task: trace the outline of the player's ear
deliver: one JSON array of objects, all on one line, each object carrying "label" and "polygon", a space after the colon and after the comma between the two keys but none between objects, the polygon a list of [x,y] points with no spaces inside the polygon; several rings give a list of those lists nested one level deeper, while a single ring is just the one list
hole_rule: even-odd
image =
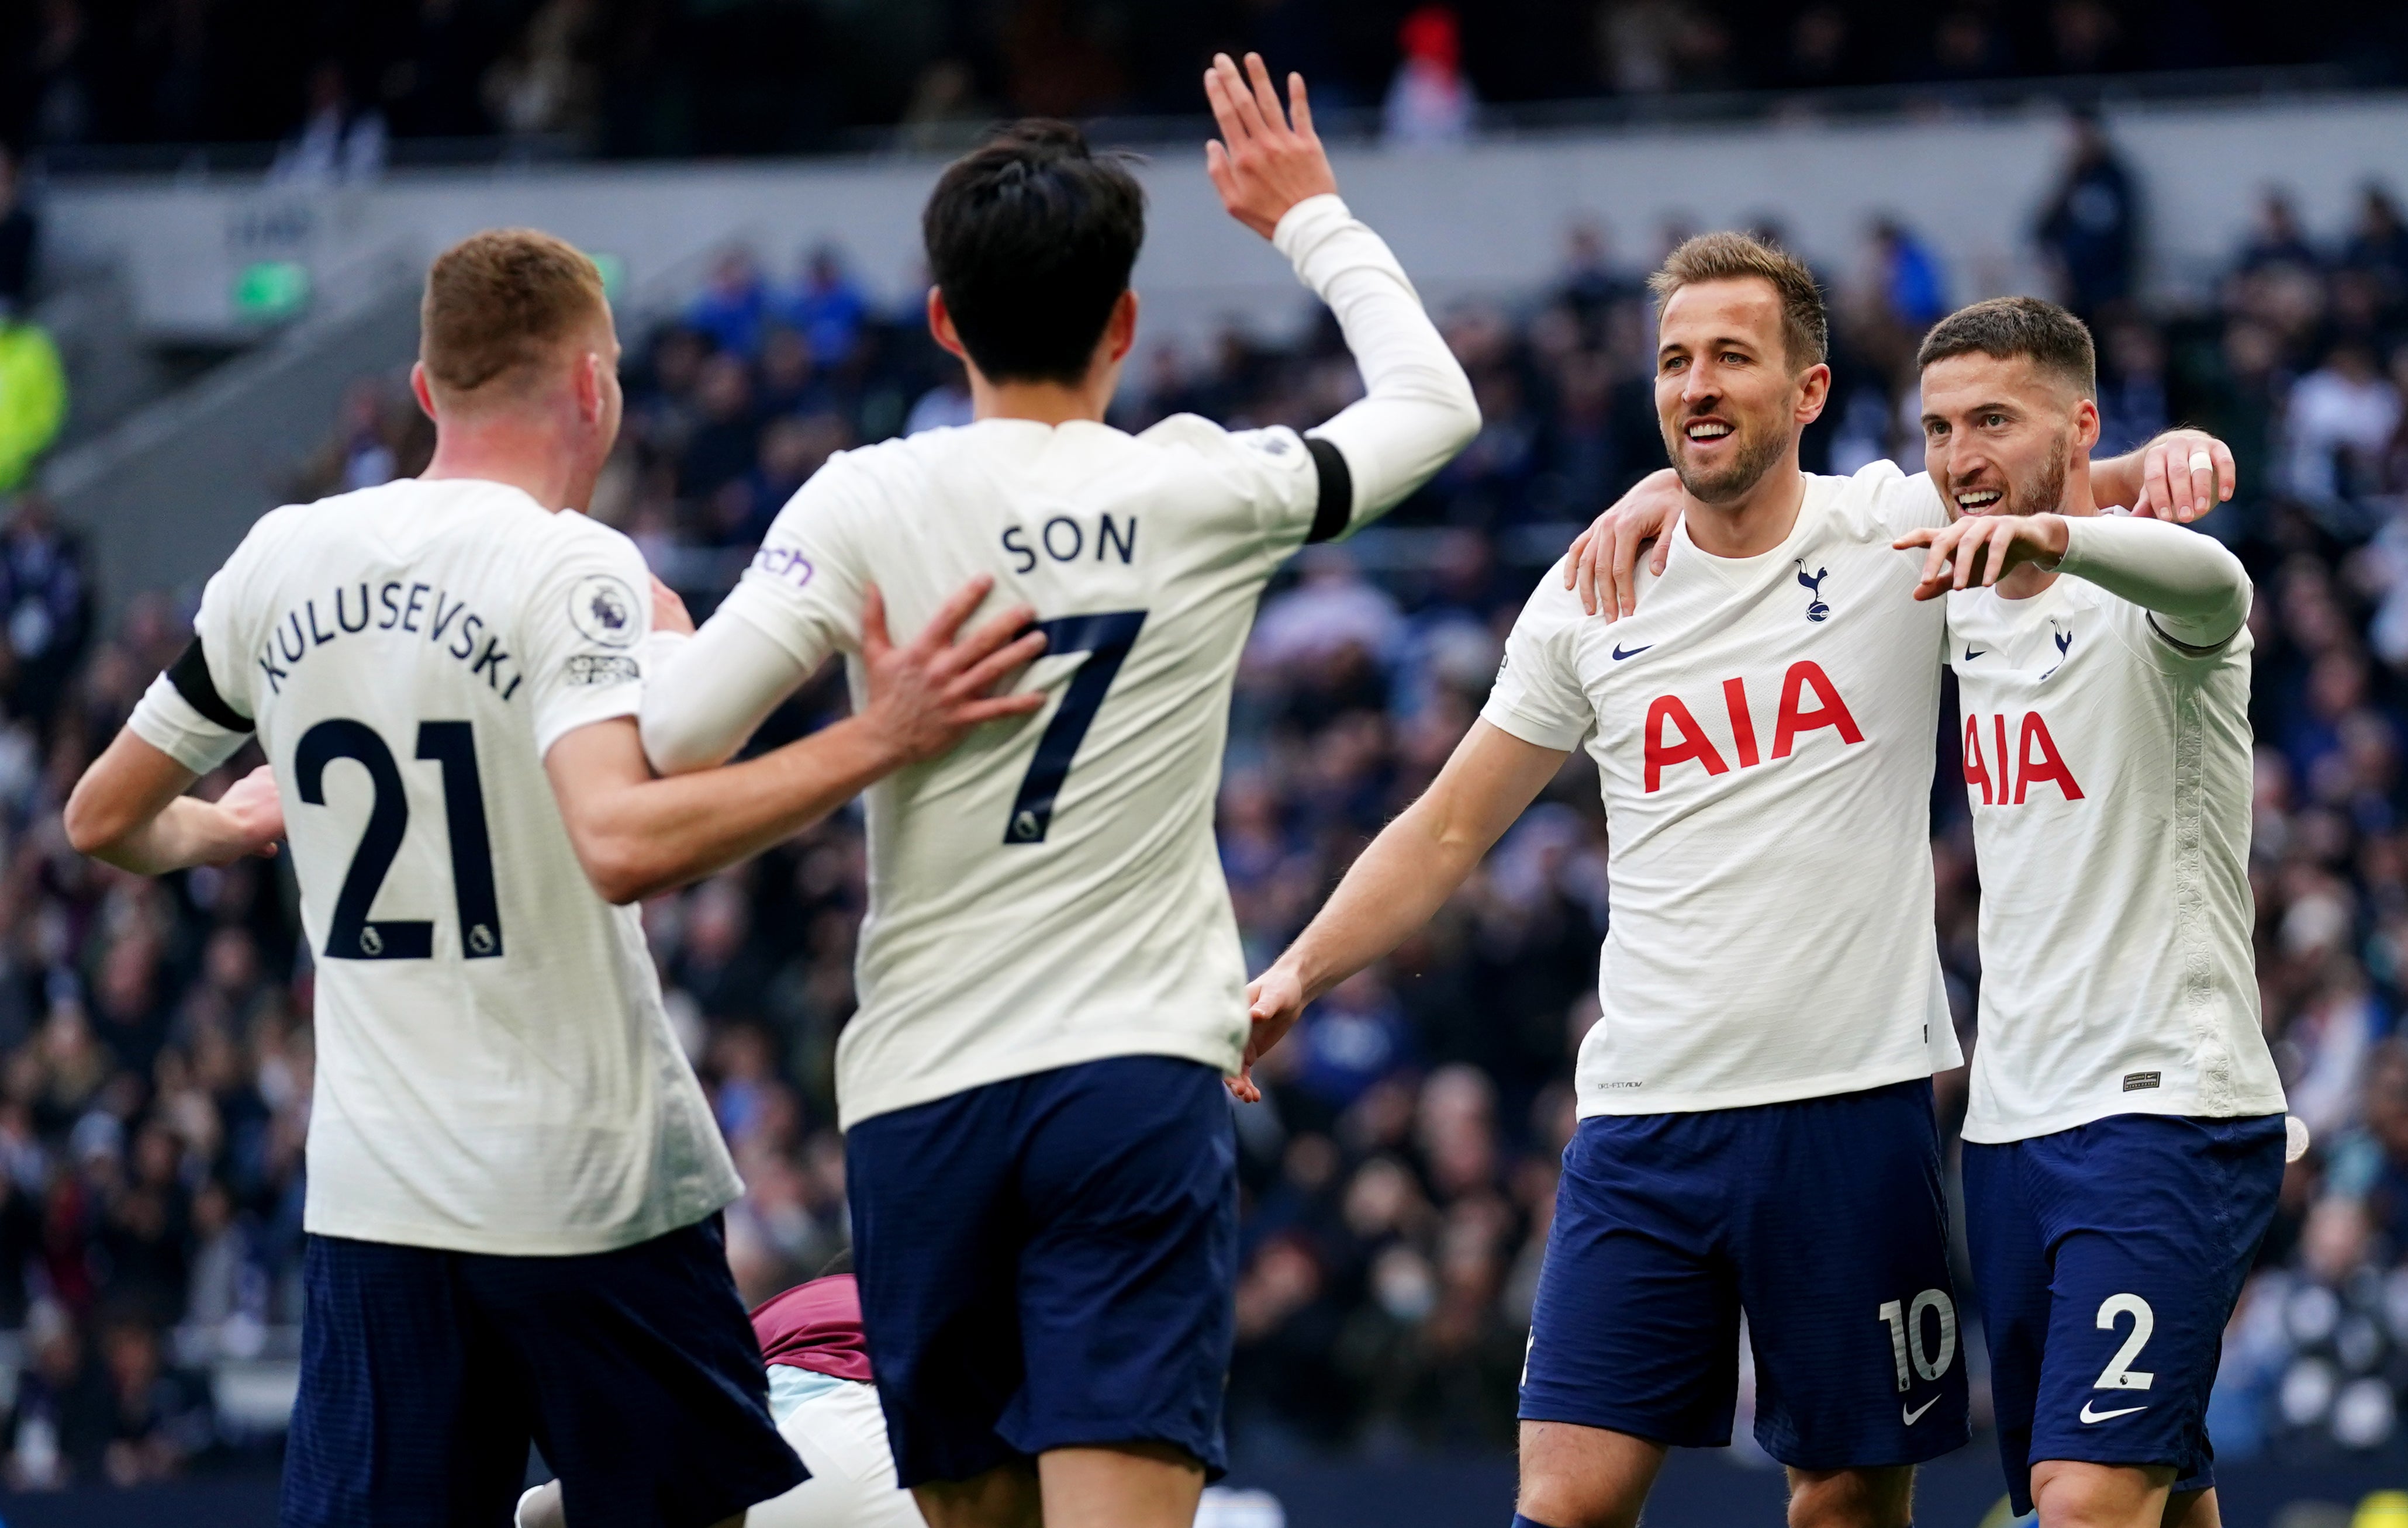
[{"label": "player's ear", "polygon": [[2095,400],[2084,396],[2075,403],[2070,449],[2078,457],[2086,457],[2099,442],[2101,433],[2100,411]]},{"label": "player's ear", "polygon": [[409,378],[412,393],[423,414],[431,421],[437,419],[436,407],[431,393],[431,386],[423,362],[413,362]]},{"label": "player's ear", "polygon": [[1105,334],[1108,362],[1118,364],[1125,358],[1133,348],[1137,332],[1140,304],[1135,288],[1127,288],[1120,294],[1108,320]]},{"label": "player's ear", "polygon": [[606,361],[592,350],[581,353],[574,368],[573,381],[580,421],[588,424],[597,423],[607,411],[607,389],[603,372]]},{"label": "player's ear", "polygon": [[1813,422],[1823,411],[1828,402],[1832,372],[1827,364],[1818,363],[1805,370],[1799,379],[1799,394],[1795,415],[1796,422],[1801,426]]},{"label": "player's ear", "polygon": [[926,304],[927,323],[931,335],[941,350],[968,363],[968,356],[939,288],[932,284],[927,293]]}]

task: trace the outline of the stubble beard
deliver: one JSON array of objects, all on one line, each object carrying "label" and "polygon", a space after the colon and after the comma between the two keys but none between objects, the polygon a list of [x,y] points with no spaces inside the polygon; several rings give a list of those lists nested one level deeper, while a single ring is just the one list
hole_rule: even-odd
[{"label": "stubble beard", "polygon": [[2023,517],[2060,512],[2069,472],[2067,453],[2070,432],[2060,430],[2039,474],[2026,485],[2012,487],[1999,506],[1986,513]]},{"label": "stubble beard", "polygon": [[1787,444],[1776,432],[1756,432],[1743,426],[1738,432],[1740,446],[1726,467],[1708,473],[1692,466],[1687,460],[1688,440],[1679,427],[1666,432],[1667,451],[1686,493],[1701,503],[1719,507],[1738,501],[1751,493],[1780,460]]}]

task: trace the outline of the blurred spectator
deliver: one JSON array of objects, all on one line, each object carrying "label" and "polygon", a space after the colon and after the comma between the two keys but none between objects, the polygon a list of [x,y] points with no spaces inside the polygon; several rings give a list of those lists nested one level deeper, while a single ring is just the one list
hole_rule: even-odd
[{"label": "blurred spectator", "polygon": [[47,497],[30,490],[18,495],[13,511],[0,534],[0,638],[6,660],[0,664],[0,689],[5,689],[8,715],[31,721],[45,735],[71,679],[86,653],[92,617],[92,593],[81,538],[58,526]]},{"label": "blurred spectator", "polygon": [[1461,46],[1457,19],[1452,7],[1426,4],[1408,14],[1398,28],[1398,44],[1401,59],[1383,105],[1383,129],[1387,142],[1409,147],[1425,147],[1459,142],[1469,136],[1475,100],[1461,67]]},{"label": "blurred spectator", "polygon": [[34,212],[24,198],[16,159],[6,142],[0,142],[0,323],[29,311],[36,272],[35,258],[38,227]]},{"label": "blurred spectator", "polygon": [[1949,310],[1946,284],[1938,254],[1896,219],[1883,218],[1872,224],[1871,236],[1879,290],[1891,316],[1917,336]]},{"label": "blurred spectator", "polygon": [[2258,272],[2272,266],[2288,266],[2311,270],[2320,269],[2322,263],[2302,231],[2289,195],[2279,190],[2270,188],[2261,198],[2257,221],[2238,261],[2238,269],[2244,274]]},{"label": "blurred spectator", "polygon": [[2100,414],[2100,438],[2095,450],[2100,457],[2121,454],[2140,447],[2171,425],[2165,347],[2156,329],[2145,322],[2126,321],[2114,323],[2100,335],[2098,403]]},{"label": "blurred spectator", "polygon": [[506,132],[518,136],[562,133],[588,136],[597,127],[602,80],[598,56],[603,39],[604,14],[596,0],[545,0],[528,21],[525,29],[486,73],[480,85],[488,112]]},{"label": "blurred spectator", "polygon": [[2323,365],[2298,380],[2288,403],[2286,487],[2304,499],[2325,503],[2374,489],[2381,464],[2402,420],[2401,391],[2377,369],[2373,354],[2360,342],[2337,345]]},{"label": "blurred spectator", "polygon": [[353,103],[342,64],[327,59],[315,65],[308,76],[307,109],[296,136],[283,143],[269,172],[271,179],[303,185],[323,185],[340,181],[368,181],[380,177],[385,165],[387,132],[384,115],[374,107],[359,108]]},{"label": "blurred spectator", "polygon": [[2042,214],[2036,232],[2046,258],[2056,270],[2060,302],[2088,321],[2096,323],[2104,308],[2126,300],[2131,293],[2136,259],[2138,212],[2133,180],[2094,114],[2085,112],[2072,118],[2072,149],[2059,186]]},{"label": "blurred spectator", "polygon": [[721,351],[749,360],[758,349],[769,309],[769,294],[755,258],[750,250],[736,247],[722,252],[714,261],[707,287],[687,308],[683,321],[688,328],[710,340]]},{"label": "blurred spectator", "polygon": [[190,1461],[211,1443],[214,1427],[206,1376],[165,1364],[157,1331],[140,1321],[122,1321],[109,1326],[104,1336],[104,1360],[114,1406],[114,1427],[104,1456],[104,1470],[110,1483],[121,1486],[151,1484],[181,1476]]},{"label": "blurred spectator", "polygon": [[67,381],[61,357],[48,332],[23,315],[0,305],[0,494],[7,494],[22,485],[64,426],[68,401]]},{"label": "blurred spectator", "polygon": [[871,304],[847,271],[837,249],[824,244],[812,250],[805,260],[798,285],[781,305],[783,321],[803,337],[816,364],[828,367],[841,366],[852,355]]}]

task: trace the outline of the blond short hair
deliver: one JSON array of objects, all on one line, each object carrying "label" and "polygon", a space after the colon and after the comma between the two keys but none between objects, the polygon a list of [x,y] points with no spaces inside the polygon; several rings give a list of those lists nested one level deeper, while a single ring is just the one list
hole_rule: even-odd
[{"label": "blond short hair", "polygon": [[557,237],[527,228],[485,230],[462,240],[437,257],[429,272],[422,307],[421,360],[434,386],[457,398],[481,400],[519,389],[586,325],[609,316],[609,304],[598,269],[591,259]]},{"label": "blond short hair", "polygon": [[1794,375],[1824,362],[1828,354],[1828,320],[1821,291],[1811,270],[1802,262],[1770,243],[1733,231],[1695,236],[1675,249],[1648,281],[1661,310],[1674,293],[1688,286],[1716,281],[1756,278],[1771,284],[1782,307],[1784,350]]}]

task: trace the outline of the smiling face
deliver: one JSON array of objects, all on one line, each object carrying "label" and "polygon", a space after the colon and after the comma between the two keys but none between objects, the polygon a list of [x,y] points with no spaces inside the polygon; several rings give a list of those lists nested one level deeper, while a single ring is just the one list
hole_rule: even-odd
[{"label": "smiling face", "polygon": [[1948,504],[1952,517],[1971,514],[2028,515],[2061,511],[2070,473],[2086,459],[2100,434],[2096,403],[2027,356],[1997,357],[1974,350],[1933,361],[1923,370],[1921,393],[1928,470]]},{"label": "smiling face", "polygon": [[1800,431],[1820,413],[1828,389],[1829,368],[1819,364],[1793,371],[1784,345],[1784,313],[1780,296],[1770,281],[1752,277],[1699,282],[1680,287],[1665,301],[1660,321],[1656,399],[1663,438],[1673,467],[1691,495],[1708,505],[1727,505],[1745,497],[1784,457],[1794,450]]}]

